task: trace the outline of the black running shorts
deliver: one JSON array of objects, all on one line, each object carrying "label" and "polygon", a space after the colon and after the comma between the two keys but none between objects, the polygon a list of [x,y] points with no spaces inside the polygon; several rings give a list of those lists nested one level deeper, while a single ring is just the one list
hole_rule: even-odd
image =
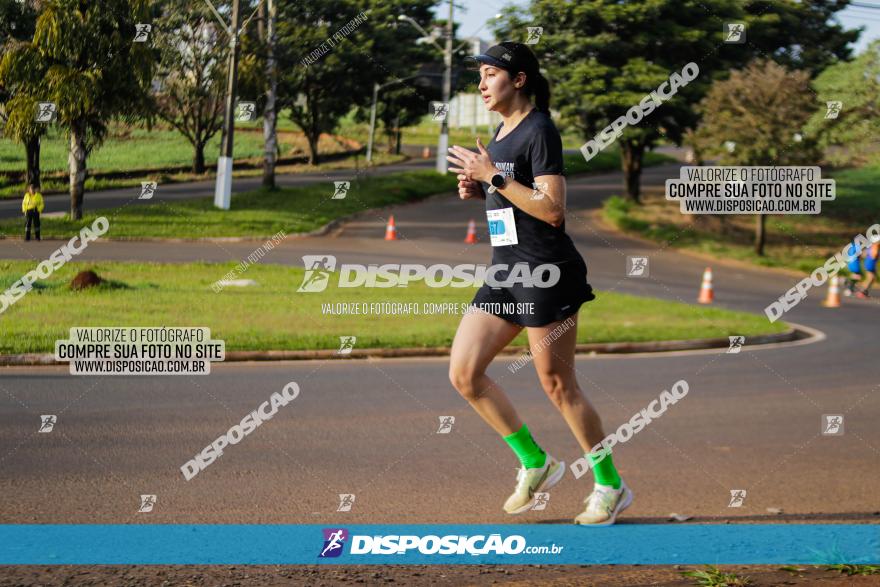
[{"label": "black running shorts", "polygon": [[476,293],[471,303],[478,308],[512,323],[525,327],[539,327],[563,320],[578,312],[582,304],[596,298],[587,280],[587,266],[581,258],[556,265],[560,268],[560,278],[556,284],[548,288],[528,287],[518,284],[507,287],[494,288],[485,282]]}]

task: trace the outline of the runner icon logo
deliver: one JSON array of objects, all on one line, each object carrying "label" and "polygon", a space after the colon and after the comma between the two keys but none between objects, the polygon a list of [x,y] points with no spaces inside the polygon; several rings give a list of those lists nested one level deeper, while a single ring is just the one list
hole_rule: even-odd
[{"label": "runner icon logo", "polygon": [[733,44],[741,44],[746,42],[745,34],[745,23],[725,23],[724,28],[725,38],[723,42]]},{"label": "runner icon logo", "polygon": [[255,118],[256,110],[256,104],[253,102],[241,102],[236,106],[235,113],[235,117],[236,121],[250,121]]},{"label": "runner icon logo", "polygon": [[140,195],[137,199],[151,199],[153,196],[157,188],[157,182],[141,182],[141,191]]},{"label": "runner icon logo", "polygon": [[535,503],[531,509],[537,511],[544,510],[548,503],[550,498],[550,494],[545,492],[534,493]]},{"label": "runner icon logo", "polygon": [[342,355],[346,355],[351,354],[352,351],[356,342],[356,336],[340,336],[340,347],[337,352],[337,354]]},{"label": "runner icon logo", "polygon": [[49,102],[39,102],[35,119],[36,122],[52,122],[55,120],[57,112],[57,107],[55,103]]},{"label": "runner icon logo", "polygon": [[449,113],[449,104],[444,102],[431,102],[432,114],[432,121],[444,121]]},{"label": "runner icon logo", "polygon": [[132,42],[146,42],[151,31],[151,24],[141,23],[137,23],[135,36]]},{"label": "runner icon logo", "polygon": [[836,119],[838,116],[842,108],[842,101],[827,101],[826,104],[827,110],[824,119]]},{"label": "runner icon logo", "polygon": [[336,510],[342,512],[342,511],[346,512],[351,511],[355,498],[355,494],[339,494],[340,504]]},{"label": "runner icon logo", "polygon": [[647,257],[643,257],[627,256],[627,276],[632,277],[647,277],[649,268]]},{"label": "runner icon logo", "polygon": [[138,510],[139,513],[148,513],[152,511],[157,500],[157,496],[153,494],[141,494],[141,502],[140,506]]},{"label": "runner icon logo", "polygon": [[343,551],[344,544],[349,535],[348,530],[340,528],[338,529],[323,529],[324,538],[322,550],[319,555],[319,558],[339,557]]},{"label": "runner icon logo", "polygon": [[528,35],[527,39],[524,44],[533,45],[538,43],[543,32],[543,27],[527,27]]},{"label": "runner icon logo", "polygon": [[747,494],[747,490],[743,490],[731,489],[730,492],[730,499],[728,507],[742,507]]},{"label": "runner icon logo", "polygon": [[839,414],[824,414],[822,417],[822,435],[843,435],[844,431],[844,416]]},{"label": "runner icon logo", "polygon": [[327,255],[303,255],[304,265],[306,269],[303,281],[297,291],[300,292],[320,292],[325,290],[329,282],[330,273],[335,269],[336,263],[336,257]]},{"label": "runner icon logo", "polygon": [[348,190],[350,189],[350,181],[334,181],[335,190],[333,195],[331,199],[344,199]]},{"label": "runner icon logo", "polygon": [[729,347],[727,353],[730,354],[736,354],[740,352],[745,341],[745,336],[729,336]]},{"label": "runner icon logo", "polygon": [[41,425],[38,431],[40,433],[48,433],[52,431],[57,420],[57,416],[53,415],[41,415]]},{"label": "runner icon logo", "polygon": [[451,432],[455,420],[455,416],[439,416],[440,425],[436,433],[439,434],[447,434]]}]

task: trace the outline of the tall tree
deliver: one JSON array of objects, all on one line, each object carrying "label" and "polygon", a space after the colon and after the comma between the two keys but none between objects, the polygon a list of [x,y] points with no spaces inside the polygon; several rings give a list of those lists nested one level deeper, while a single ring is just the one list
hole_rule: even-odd
[{"label": "tall tree", "polygon": [[[816,101],[810,89],[810,74],[806,71],[791,71],[770,60],[756,60],[744,69],[733,71],[728,80],[716,81],[699,106],[702,121],[695,134],[695,140],[702,152],[716,156],[719,164],[741,166],[770,165],[814,165],[820,160],[820,153],[814,140],[805,135],[804,127],[816,108]],[[765,243],[765,214],[757,214],[754,246],[756,254],[763,255]]]},{"label": "tall tree", "polygon": [[[242,37],[242,53],[239,66],[238,87],[239,95],[251,96],[256,98],[258,110],[262,110],[264,149],[262,182],[263,188],[276,189],[275,169],[279,152],[279,145],[277,135],[277,122],[282,103],[279,93],[279,53],[284,54],[283,47],[279,47],[278,26],[279,7],[283,8],[285,0],[263,0],[257,7],[259,15],[250,26],[245,27]],[[293,67],[293,64],[282,62],[281,67]]]},{"label": "tall tree", "polygon": [[[435,43],[422,38],[422,32],[410,22],[400,20],[398,15],[405,15],[433,34],[439,33],[434,41],[443,48],[446,22],[434,19],[431,8],[438,3],[431,0],[394,2],[374,1],[371,10],[371,26],[372,54],[381,56],[381,67],[374,67],[372,78],[382,86],[377,103],[377,121],[382,123],[390,150],[397,150],[400,140],[400,128],[419,122],[430,111],[430,101],[442,101],[443,54]],[[479,76],[463,75],[463,59],[471,53],[470,48],[456,40],[458,26],[453,22],[452,96],[469,86],[474,92]],[[358,112],[357,120],[369,121],[369,109],[367,105]],[[435,10],[446,15],[446,4],[442,1]]]},{"label": "tall tree", "polygon": [[[591,139],[690,61],[698,62],[700,75],[636,125],[628,126],[616,142],[621,146],[626,195],[638,202],[642,155],[663,137],[680,145],[685,130],[695,126],[699,118],[693,107],[704,95],[713,79],[726,77],[731,68],[741,67],[761,53],[814,72],[835,59],[845,59],[850,54],[846,44],[858,37],[858,31],[846,31],[828,19],[848,4],[847,0],[801,2],[797,0],[653,0],[649,2],[620,2],[616,0],[590,0],[578,3],[565,0],[533,0],[526,9],[509,8],[496,29],[500,38],[525,38],[526,26],[544,26],[543,34],[535,47],[548,74],[555,97],[552,105],[561,113],[561,123],[580,130],[585,140]],[[724,44],[723,23],[745,22],[746,43]]]},{"label": "tall tree", "polygon": [[[4,71],[12,67],[12,48],[32,40],[35,29],[37,10],[31,3],[12,0],[0,0],[0,79],[0,130],[6,136],[23,144],[26,155],[26,183],[41,186],[40,161],[40,138],[46,133],[48,124],[36,122],[34,118],[40,96],[31,96],[26,93],[27,86],[8,78],[4,84]],[[7,65],[3,65],[6,55],[10,55]]]},{"label": "tall tree", "polygon": [[163,14],[157,23],[155,44],[159,49],[161,67],[157,77],[161,85],[155,97],[157,115],[182,134],[194,148],[192,171],[201,175],[206,169],[204,150],[207,144],[222,128],[223,119],[228,43],[226,36],[209,7],[203,2],[194,3],[186,0],[171,0],[163,5]]},{"label": "tall tree", "polygon": [[305,134],[309,144],[310,163],[316,162],[318,157],[318,140],[321,134],[332,132],[341,118],[353,108],[359,108],[362,112],[369,108],[374,84],[401,79],[401,84],[392,88],[420,96],[422,113],[428,113],[430,99],[437,99],[421,91],[411,78],[425,61],[442,62],[442,57],[431,46],[415,44],[421,33],[409,24],[398,21],[398,16],[404,14],[423,24],[430,22],[433,0],[329,0],[318,3],[283,1],[278,6],[278,48],[276,56],[279,67],[279,103],[289,111],[291,119]]},{"label": "tall tree", "polygon": [[265,69],[265,103],[263,119],[264,149],[264,158],[262,184],[266,189],[273,189],[277,188],[275,177],[276,156],[278,149],[277,131],[278,101],[278,70],[276,57],[277,37],[277,6],[278,0],[267,0],[264,6],[265,22],[265,36],[260,35],[265,41],[266,50]]},{"label": "tall tree", "polygon": [[814,114],[806,128],[807,133],[817,136],[822,147],[840,147],[826,150],[826,155],[833,163],[844,164],[865,161],[880,133],[880,41],[873,41],[867,49],[851,62],[840,62],[825,69],[815,80],[814,87],[818,95]]},{"label": "tall tree", "polygon": [[47,0],[37,21],[33,41],[12,47],[4,58],[4,79],[10,80],[29,96],[44,96],[43,100],[56,104],[58,123],[66,129],[69,137],[70,215],[74,220],[82,218],[86,162],[89,153],[103,141],[107,134],[109,122],[115,118],[130,122],[142,118],[149,109],[149,89],[153,74],[154,58],[148,43],[134,42],[137,32],[136,24],[151,22],[147,0],[103,0],[98,3],[85,0]]},{"label": "tall tree", "polygon": [[[292,120],[305,134],[309,148],[309,164],[315,164],[318,159],[318,142],[320,135],[334,130],[340,118],[353,107],[369,100],[371,82],[370,73],[373,69],[369,35],[363,33],[370,27],[367,23],[372,16],[364,13],[365,3],[360,0],[330,0],[323,2],[285,2],[278,7],[278,58],[282,63],[279,81],[279,92]],[[358,17],[363,21],[350,25],[349,30],[341,30]]]}]

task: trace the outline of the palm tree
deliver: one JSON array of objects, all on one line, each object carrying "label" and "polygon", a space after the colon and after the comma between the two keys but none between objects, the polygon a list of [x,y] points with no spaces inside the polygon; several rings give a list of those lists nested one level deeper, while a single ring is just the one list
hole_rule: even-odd
[{"label": "palm tree", "polygon": [[70,145],[68,160],[70,179],[71,219],[81,219],[87,157],[106,137],[110,121],[117,119],[133,122],[146,116],[149,111],[149,90],[156,58],[149,42],[135,42],[137,23],[150,23],[150,12],[147,0],[103,0],[99,2],[80,0],[49,0],[43,3],[32,41],[12,47],[3,58],[0,74],[34,101],[53,102],[56,106],[58,123],[67,130]]},{"label": "palm tree", "polygon": [[[26,183],[40,186],[40,140],[47,130],[47,125],[36,122],[34,114],[37,106],[37,97],[27,95],[14,80],[4,80],[4,62],[7,54],[13,55],[12,48],[25,42],[33,37],[37,12],[37,7],[27,2],[9,2],[0,5],[0,48],[2,48],[0,63],[0,127],[4,135],[23,144],[26,152]],[[10,57],[8,63],[10,68],[14,57]]]}]

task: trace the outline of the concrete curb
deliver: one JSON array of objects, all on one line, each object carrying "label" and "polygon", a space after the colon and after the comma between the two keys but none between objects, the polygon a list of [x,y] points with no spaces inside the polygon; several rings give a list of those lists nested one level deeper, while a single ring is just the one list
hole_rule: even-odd
[{"label": "concrete curb", "polygon": [[[392,348],[355,349],[349,354],[341,355],[334,349],[304,350],[230,351],[226,353],[224,362],[269,361],[345,359],[420,357],[449,356],[450,347],[443,347],[416,347]],[[729,339],[725,337],[682,340],[636,342],[596,343],[576,344],[576,354],[600,355],[609,354],[655,353],[689,350],[698,350],[729,347]],[[797,326],[781,333],[746,337],[746,346],[763,345],[790,342],[813,337],[815,333]],[[0,366],[17,366],[64,365],[69,363],[55,361],[54,354],[43,353],[0,355]],[[502,350],[498,355],[520,355],[528,349],[524,346],[510,346]]]}]

